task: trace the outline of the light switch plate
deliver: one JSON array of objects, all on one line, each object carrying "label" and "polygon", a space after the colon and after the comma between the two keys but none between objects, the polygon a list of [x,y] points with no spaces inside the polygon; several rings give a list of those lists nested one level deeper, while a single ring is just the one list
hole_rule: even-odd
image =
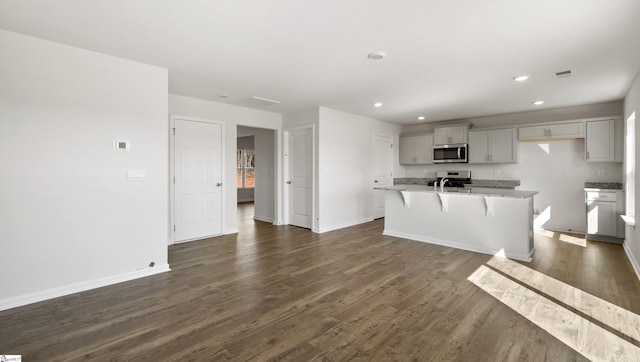
[{"label": "light switch plate", "polygon": [[146,170],[136,169],[129,169],[127,172],[128,180],[131,181],[144,181],[146,177]]}]

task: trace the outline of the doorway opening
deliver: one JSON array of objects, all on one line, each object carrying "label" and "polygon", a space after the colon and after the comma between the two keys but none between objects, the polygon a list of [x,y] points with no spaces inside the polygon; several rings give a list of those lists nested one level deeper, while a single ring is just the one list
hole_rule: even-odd
[{"label": "doorway opening", "polygon": [[246,221],[247,213],[251,213],[254,220],[272,223],[276,220],[276,160],[276,130],[244,126],[238,125],[237,131],[236,186],[239,212],[237,222],[238,226]]}]

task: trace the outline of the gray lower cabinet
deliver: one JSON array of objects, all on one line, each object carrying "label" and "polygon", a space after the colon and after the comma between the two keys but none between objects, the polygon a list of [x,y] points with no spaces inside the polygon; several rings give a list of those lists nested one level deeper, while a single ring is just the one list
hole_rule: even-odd
[{"label": "gray lower cabinet", "polygon": [[624,192],[612,190],[608,191],[606,190],[586,189],[585,194],[587,218],[587,237],[592,236],[602,236],[620,238],[624,238],[624,224],[620,217],[624,210]]}]

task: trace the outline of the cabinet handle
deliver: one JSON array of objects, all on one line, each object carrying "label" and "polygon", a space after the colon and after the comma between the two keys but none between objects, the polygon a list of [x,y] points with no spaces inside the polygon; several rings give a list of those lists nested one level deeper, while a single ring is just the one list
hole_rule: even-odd
[{"label": "cabinet handle", "polygon": [[586,154],[586,159],[588,160],[590,156],[589,153],[589,151],[587,151]]}]

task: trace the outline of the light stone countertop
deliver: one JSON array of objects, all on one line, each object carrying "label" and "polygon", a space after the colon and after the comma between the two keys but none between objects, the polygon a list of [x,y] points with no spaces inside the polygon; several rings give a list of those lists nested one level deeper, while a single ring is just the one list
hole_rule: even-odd
[{"label": "light stone countertop", "polygon": [[[527,191],[506,189],[474,187],[466,188],[449,188],[445,187],[443,194],[452,194],[496,197],[519,198],[528,198],[538,194],[538,191]],[[415,192],[440,193],[439,188],[436,192],[433,186],[417,185],[393,185],[395,186],[375,187],[373,189],[380,190]]]},{"label": "light stone countertop", "polygon": [[622,193],[625,191],[621,189],[602,188],[585,187],[584,190],[584,191],[589,192],[611,192]]},{"label": "light stone countertop", "polygon": [[622,183],[610,182],[585,182],[584,187],[586,192],[587,191],[622,191],[623,189],[623,185]]}]

